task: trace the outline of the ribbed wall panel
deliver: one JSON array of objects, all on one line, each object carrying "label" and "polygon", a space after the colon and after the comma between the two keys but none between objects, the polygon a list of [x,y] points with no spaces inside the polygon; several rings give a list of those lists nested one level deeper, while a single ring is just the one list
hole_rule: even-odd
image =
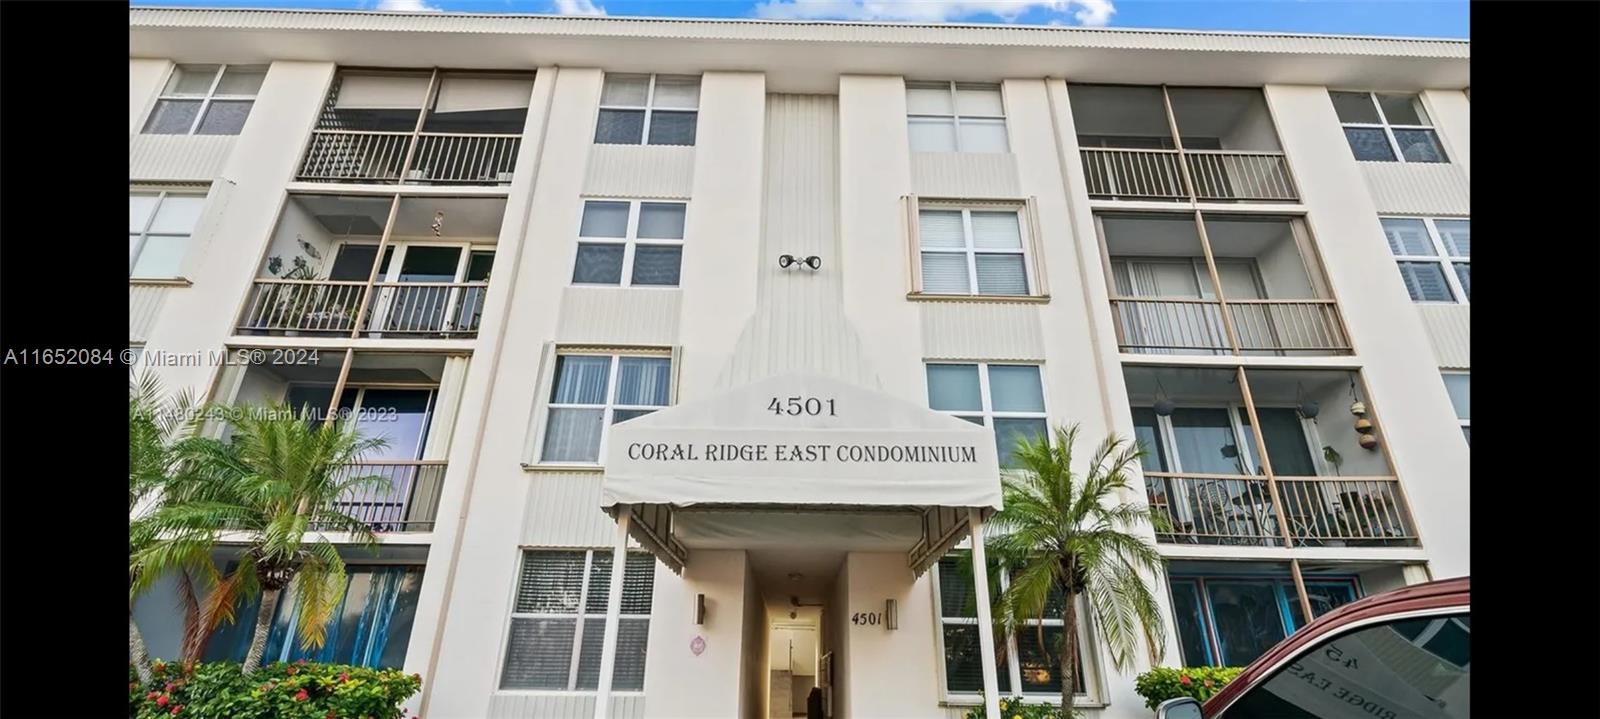
[{"label": "ribbed wall panel", "polygon": [[694,150],[691,146],[615,145],[593,144],[590,151],[583,193],[588,196],[643,198],[686,199],[691,196],[693,180]]},{"label": "ribbed wall panel", "polygon": [[1220,32],[1169,32],[1096,28],[967,26],[847,23],[765,23],[744,21],[599,18],[435,13],[367,13],[267,10],[231,10],[196,8],[133,8],[130,12],[131,28],[191,28],[325,31],[340,30],[609,38],[656,38],[710,40],[788,40],[849,43],[975,45],[1035,47],[1182,50],[1438,58],[1468,58],[1469,42],[1459,40]]},{"label": "ribbed wall panel", "polygon": [[600,488],[602,476],[599,472],[531,472],[526,475],[530,488],[521,541],[523,545],[561,547],[609,547],[615,539],[615,524],[600,507]]},{"label": "ribbed wall panel", "polygon": [[1044,350],[1038,305],[985,302],[941,302],[918,302],[921,317],[922,341],[926,359],[1044,360]]},{"label": "ribbed wall panel", "polygon": [[139,135],[130,135],[130,158],[129,179],[135,181],[179,181],[210,182],[219,175],[236,140],[235,136],[213,135]]},{"label": "ribbed wall panel", "polygon": [[1379,213],[1431,215],[1470,215],[1470,185],[1466,176],[1457,165],[1445,163],[1358,162],[1373,201]]},{"label": "ribbed wall panel", "polygon": [[[838,97],[830,95],[769,94],[767,99],[764,210],[757,309],[738,340],[733,356],[718,382],[721,387],[734,387],[778,374],[801,372],[844,379],[866,387],[879,387],[877,376],[856,331],[843,310],[842,272],[839,243]],[[820,257],[821,269],[779,268],[778,261],[782,254]],[[856,272],[879,273],[883,268],[854,268]]]},{"label": "ribbed wall panel", "polygon": [[[593,719],[595,695],[561,694],[527,695],[523,694],[493,694],[490,699],[487,715],[488,719]],[[612,694],[609,716],[613,719],[639,719],[644,716],[645,697],[641,694]]]},{"label": "ribbed wall panel", "polygon": [[130,285],[129,317],[130,331],[129,342],[144,342],[156,322],[161,309],[169,294],[183,288],[155,285]]},{"label": "ribbed wall panel", "polygon": [[680,313],[681,291],[674,289],[641,289],[598,287],[568,287],[564,289],[556,341],[564,343],[669,346],[677,343]]},{"label": "ribbed wall panel", "polygon": [[926,197],[961,198],[1014,198],[1022,196],[1015,155],[1008,153],[929,153],[913,152],[910,157],[912,186],[915,194]]},{"label": "ribbed wall panel", "polygon": [[1420,313],[1440,367],[1451,369],[1466,369],[1470,367],[1470,305],[1418,304],[1417,308]]}]

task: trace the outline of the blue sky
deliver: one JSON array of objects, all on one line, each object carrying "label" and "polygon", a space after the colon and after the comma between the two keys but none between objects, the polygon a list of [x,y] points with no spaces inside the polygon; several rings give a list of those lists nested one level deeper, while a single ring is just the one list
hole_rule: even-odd
[{"label": "blue sky", "polygon": [[629,16],[818,19],[1080,25],[1117,27],[1271,31],[1468,38],[1468,4],[1466,0],[198,0],[133,0],[132,5],[346,9],[376,9],[497,13],[548,13]]}]

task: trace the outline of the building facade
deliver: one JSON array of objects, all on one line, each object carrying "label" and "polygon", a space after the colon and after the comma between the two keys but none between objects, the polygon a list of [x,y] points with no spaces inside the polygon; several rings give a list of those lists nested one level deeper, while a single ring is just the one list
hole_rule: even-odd
[{"label": "building facade", "polygon": [[[389,445],[351,470],[390,478],[390,488],[349,497],[346,508],[379,531],[379,550],[348,549],[351,581],[324,648],[311,656],[293,644],[293,602],[281,603],[267,655],[400,667],[425,676],[412,710],[430,717],[789,717],[820,686],[832,717],[960,717],[986,688],[1053,702],[1061,684],[1032,636],[993,636],[984,620],[985,563],[972,564],[970,536],[994,510],[1013,440],[1076,422],[1087,439],[1115,433],[1146,445],[1133,500],[1164,520],[1142,530],[1168,562],[1156,585],[1170,631],[1161,665],[1243,665],[1315,615],[1369,593],[1468,573],[1469,55],[1465,41],[1188,32],[387,13],[134,8],[130,13],[130,344],[166,382],[226,403],[290,402],[353,420]],[[1120,671],[1085,620],[1076,703],[1095,717],[1147,716],[1132,679],[1153,664],[1146,650]],[[162,585],[141,600],[137,616],[156,656],[177,652],[172,587]],[[253,607],[210,641],[209,656],[243,656]]]}]

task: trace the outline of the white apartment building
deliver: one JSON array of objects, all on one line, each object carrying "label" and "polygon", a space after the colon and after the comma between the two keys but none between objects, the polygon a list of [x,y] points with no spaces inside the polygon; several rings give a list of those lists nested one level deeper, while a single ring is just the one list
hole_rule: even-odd
[{"label": "white apartment building", "polygon": [[[1169,562],[1156,582],[1169,622],[1163,665],[1243,665],[1316,614],[1364,595],[1468,572],[1469,54],[1466,41],[1098,29],[347,12],[133,8],[130,12],[130,343],[167,382],[227,403],[282,401],[345,412],[391,444],[361,468],[393,478],[393,489],[348,499],[381,534],[378,552],[350,547],[351,583],[319,659],[405,668],[425,677],[411,710],[428,717],[789,717],[818,685],[836,718],[961,717],[986,688],[1053,702],[1060,682],[1032,636],[994,636],[981,616],[988,585],[961,568],[973,534],[997,508],[1011,440],[1066,422],[1146,443],[1136,500],[1169,520],[1170,532],[1143,529]],[[1119,672],[1087,622],[1076,703],[1097,718],[1149,716],[1132,684],[1153,658]],[[177,615],[165,586],[142,598],[136,614],[156,656],[175,654]],[[291,601],[276,616],[268,659],[299,659]],[[242,656],[253,607],[211,639],[209,656]],[[193,361],[226,349],[248,362]]]}]

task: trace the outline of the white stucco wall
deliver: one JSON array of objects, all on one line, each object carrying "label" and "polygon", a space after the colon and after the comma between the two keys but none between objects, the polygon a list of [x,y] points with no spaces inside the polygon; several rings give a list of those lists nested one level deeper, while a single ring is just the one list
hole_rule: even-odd
[{"label": "white stucco wall", "polygon": [[[739,550],[698,550],[680,579],[663,570],[657,572],[649,639],[650,657],[645,674],[646,716],[668,718],[741,716],[741,708],[746,706],[742,684],[747,681],[760,684],[760,677],[746,677],[746,669],[761,670],[762,647],[746,645],[746,629],[751,617],[764,628],[766,608],[758,601],[750,607],[746,586],[750,572],[746,554]],[[696,594],[706,594],[706,617],[704,625],[693,624],[693,608]],[[697,657],[691,650],[691,643],[696,636],[704,638],[705,650]],[[746,665],[743,654],[754,651],[758,661]]]}]

